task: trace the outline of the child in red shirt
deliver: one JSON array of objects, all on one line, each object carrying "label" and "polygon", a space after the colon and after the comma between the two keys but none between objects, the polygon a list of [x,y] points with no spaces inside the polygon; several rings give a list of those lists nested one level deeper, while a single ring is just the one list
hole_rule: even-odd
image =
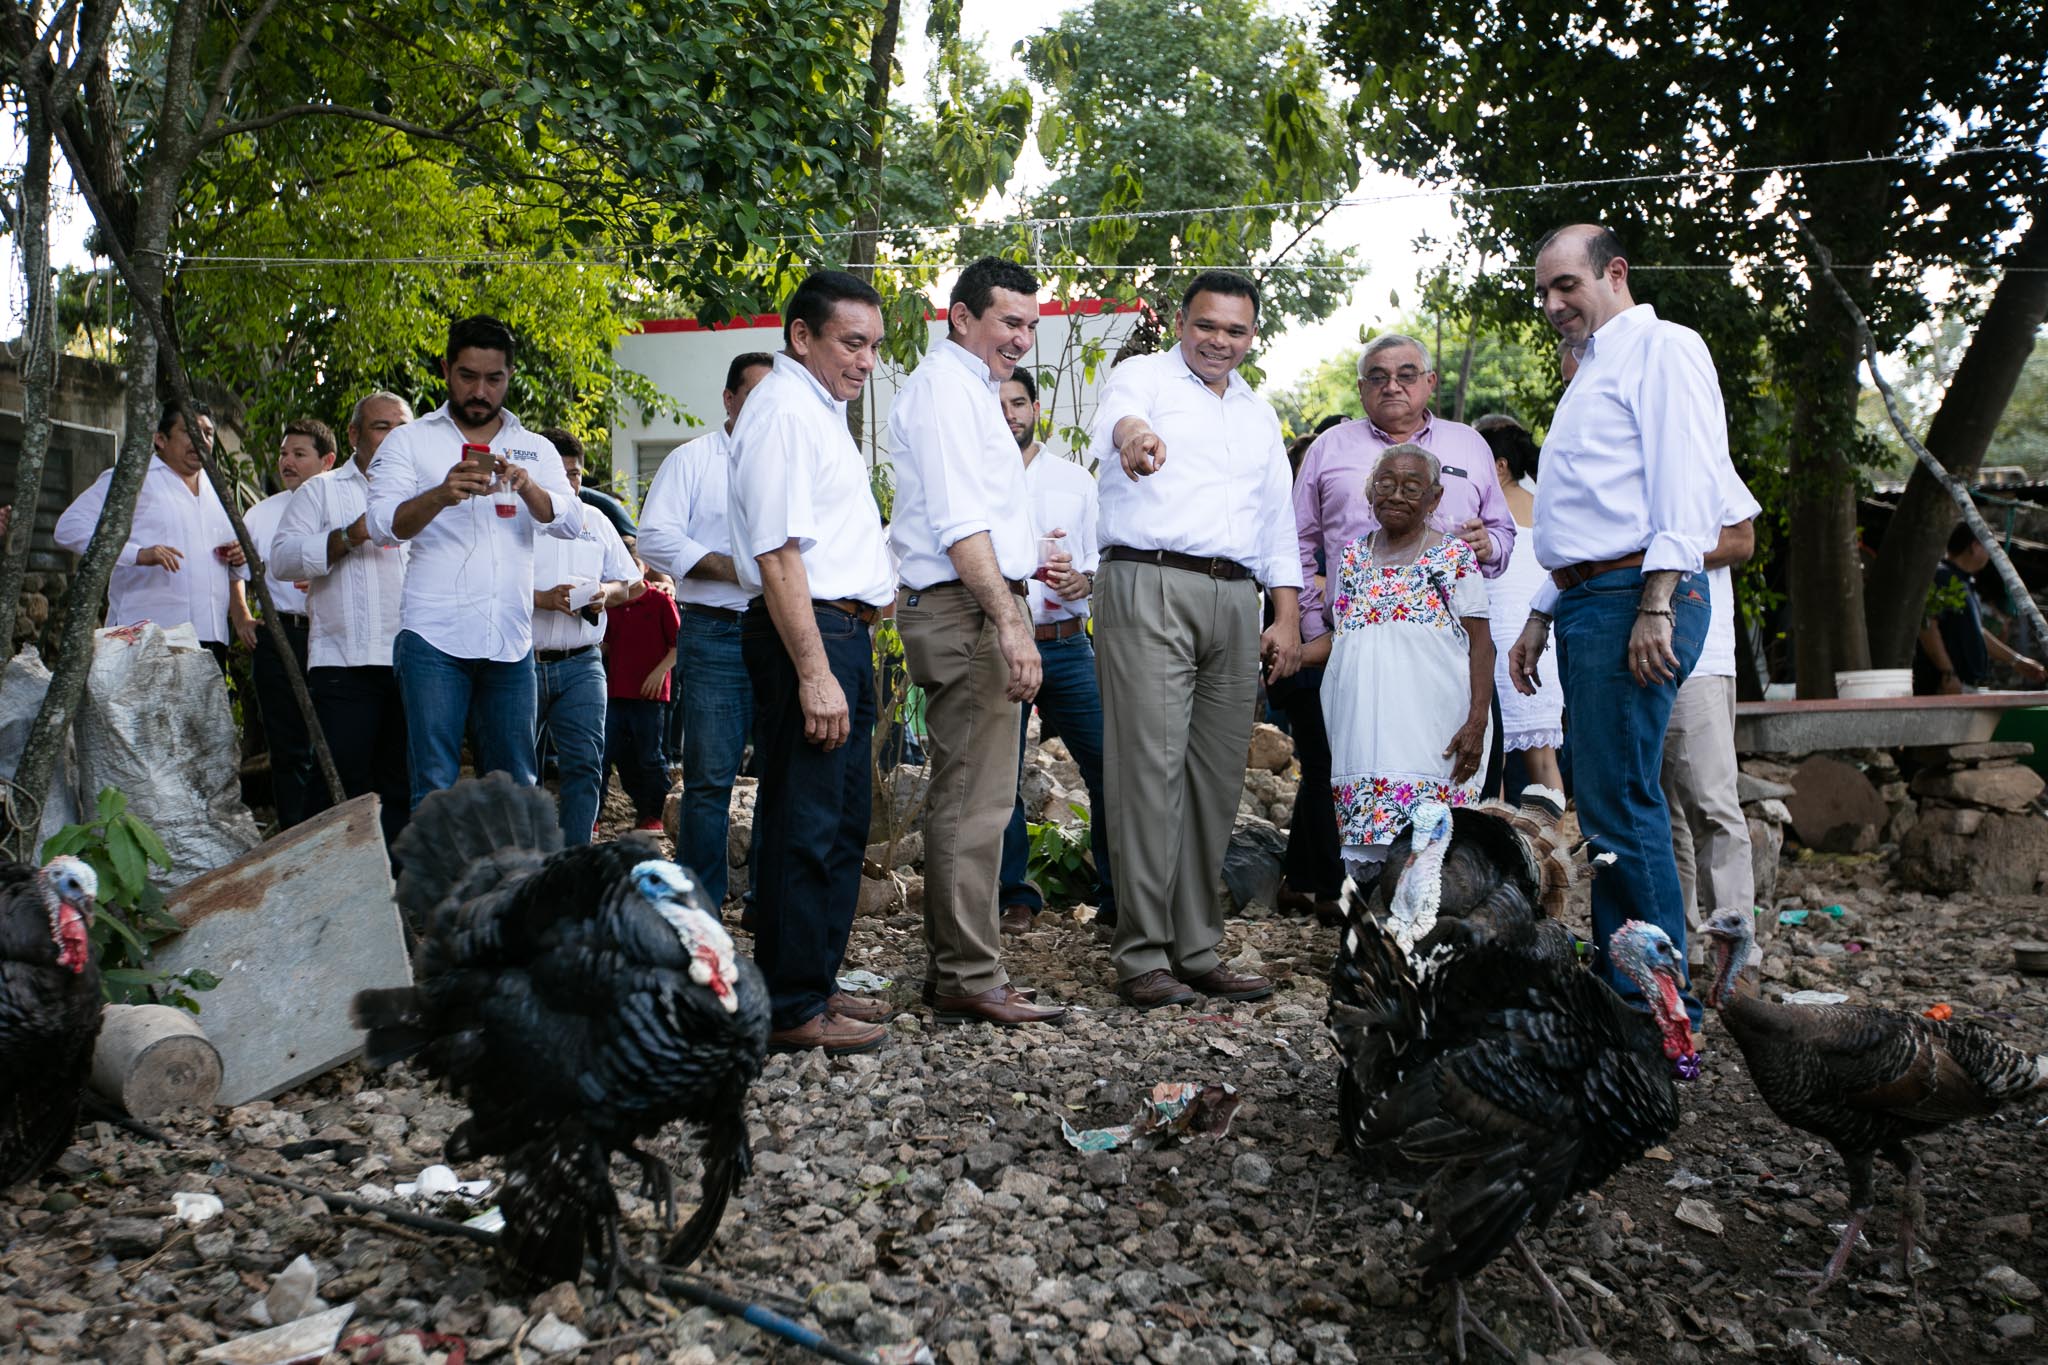
[{"label": "child in red shirt", "polygon": [[679,617],[670,578],[641,564],[650,590],[631,602],[611,610],[605,639],[608,703],[606,726],[606,782],[613,768],[636,810],[636,830],[660,831],[669,781],[661,750],[663,725],[670,693],[669,673],[675,662]]}]

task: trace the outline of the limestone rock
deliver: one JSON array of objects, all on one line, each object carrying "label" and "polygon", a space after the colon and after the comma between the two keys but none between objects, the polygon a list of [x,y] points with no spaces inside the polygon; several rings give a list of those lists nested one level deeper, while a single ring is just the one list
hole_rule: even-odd
[{"label": "limestone rock", "polygon": [[1975,768],[1949,772],[1923,772],[1912,784],[1915,794],[2008,811],[2023,811],[2048,786],[2041,775],[2028,768],[2011,766],[1996,768]]},{"label": "limestone rock", "polygon": [[1784,836],[1782,823],[1761,819],[1752,815],[1748,818],[1755,897],[1759,905],[1770,906],[1776,898],[1776,886]]},{"label": "limestone rock", "polygon": [[1907,749],[1906,754],[1914,763],[1924,767],[1952,767],[1969,766],[1998,761],[2026,758],[2033,754],[2033,744],[2023,741],[1989,741],[1953,745],[1915,746]]},{"label": "limestone rock", "polygon": [[1956,833],[1946,820],[1923,819],[1902,842],[1899,867],[1900,878],[1913,889],[1939,894],[1970,891],[1989,896],[2032,894],[2048,862],[2048,821],[2033,814],[1985,814],[1974,834]]},{"label": "limestone rock", "polygon": [[1838,759],[1816,754],[1801,764],[1793,777],[1794,794],[1785,799],[1797,835],[1804,844],[1819,851],[1849,853],[1872,851],[1891,814],[1870,779],[1859,768]]},{"label": "limestone rock", "polygon": [[1286,772],[1294,760],[1294,743],[1290,737],[1273,725],[1261,722],[1254,725],[1250,741],[1246,767],[1277,773]]}]

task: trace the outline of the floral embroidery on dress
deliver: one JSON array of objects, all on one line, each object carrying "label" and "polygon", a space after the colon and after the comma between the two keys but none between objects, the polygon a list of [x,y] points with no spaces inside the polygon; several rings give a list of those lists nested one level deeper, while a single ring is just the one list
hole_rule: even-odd
[{"label": "floral embroidery on dress", "polygon": [[1424,551],[1413,565],[1374,567],[1365,536],[1346,543],[1340,560],[1339,589],[1332,602],[1336,632],[1398,622],[1460,629],[1449,594],[1455,582],[1478,570],[1476,558],[1465,541],[1449,537]]},{"label": "floral embroidery on dress", "polygon": [[1430,777],[1376,775],[1368,778],[1332,784],[1341,842],[1347,845],[1391,843],[1410,824],[1410,811],[1422,801],[1436,801],[1455,808],[1470,805],[1475,796],[1471,788]]}]

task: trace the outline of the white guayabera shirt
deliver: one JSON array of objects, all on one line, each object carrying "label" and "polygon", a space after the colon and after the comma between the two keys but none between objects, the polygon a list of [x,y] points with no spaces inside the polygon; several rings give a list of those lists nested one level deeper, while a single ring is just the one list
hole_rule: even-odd
[{"label": "white guayabera shirt", "polygon": [[[202,475],[196,495],[177,473],[153,454],[137,496],[131,528],[109,579],[106,625],[123,626],[147,620],[166,628],[191,623],[199,641],[224,644],[229,641],[227,619],[231,579],[248,577],[247,567],[231,569],[214,554],[215,548],[236,540],[231,522],[209,480]],[[63,512],[53,537],[58,545],[75,554],[84,554],[103,511],[112,476],[112,469],[105,471]],[[136,562],[142,549],[167,544],[182,553],[178,572]]]}]

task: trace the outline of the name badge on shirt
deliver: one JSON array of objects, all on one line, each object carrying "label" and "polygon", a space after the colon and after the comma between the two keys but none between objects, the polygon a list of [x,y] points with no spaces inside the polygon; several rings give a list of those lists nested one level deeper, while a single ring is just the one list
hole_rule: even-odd
[{"label": "name badge on shirt", "polygon": [[1470,478],[1469,474],[1463,469],[1459,467],[1444,465],[1441,469],[1442,474],[1454,476],[1462,478]]},{"label": "name badge on shirt", "polygon": [[526,463],[536,463],[541,457],[537,450],[522,448],[508,448],[499,453],[504,458],[520,461]]}]

